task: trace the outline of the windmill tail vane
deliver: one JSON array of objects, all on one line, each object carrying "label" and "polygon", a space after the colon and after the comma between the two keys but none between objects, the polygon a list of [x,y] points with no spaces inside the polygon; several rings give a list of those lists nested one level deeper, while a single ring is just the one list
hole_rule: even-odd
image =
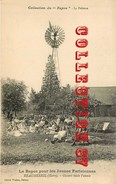
[{"label": "windmill tail vane", "polygon": [[49,23],[49,27],[52,31],[52,26],[50,20]]}]

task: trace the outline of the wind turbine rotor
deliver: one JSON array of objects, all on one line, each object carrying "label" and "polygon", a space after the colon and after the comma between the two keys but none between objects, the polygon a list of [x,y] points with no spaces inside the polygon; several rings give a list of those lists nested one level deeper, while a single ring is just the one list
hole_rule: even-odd
[{"label": "wind turbine rotor", "polygon": [[58,48],[60,44],[62,44],[65,38],[65,34],[63,30],[58,26],[54,25],[56,26],[51,26],[51,23],[50,26],[46,31],[45,34],[45,39],[48,44],[53,48]]}]

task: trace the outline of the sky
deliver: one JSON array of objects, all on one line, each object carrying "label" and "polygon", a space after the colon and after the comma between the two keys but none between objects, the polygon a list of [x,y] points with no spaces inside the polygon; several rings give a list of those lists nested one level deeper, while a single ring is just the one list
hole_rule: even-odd
[{"label": "sky", "polygon": [[[2,78],[8,78],[24,81],[30,90],[31,87],[37,91],[41,90],[42,78],[44,75],[45,67],[48,57],[52,52],[52,48],[46,43],[45,38],[45,32],[49,26],[49,22],[50,20],[52,25],[56,25],[60,27],[64,30],[65,34],[65,40],[62,44],[58,49],[58,53],[60,69],[61,81],[62,86],[69,84],[72,86],[78,85],[75,82],[75,75],[77,74],[75,71],[75,62],[76,64],[75,55],[75,51],[88,51],[88,57],[80,60],[83,63],[88,62],[88,69],[84,70],[79,74],[88,74],[89,78],[87,85],[90,86],[116,86],[116,79],[115,75],[116,63],[115,45],[116,41],[116,37],[115,32],[116,28],[115,19],[115,10],[116,4],[114,0],[110,1],[106,0],[103,4],[100,0],[95,6],[94,0],[90,3],[90,1],[83,1],[82,5],[81,1],[62,1],[60,0],[56,2],[55,0],[48,1],[32,0],[28,1],[18,0],[4,0],[2,6],[2,51],[1,74]],[[79,26],[88,26],[88,35],[83,36],[76,35],[75,30]],[[88,46],[85,48],[77,48],[75,44],[77,39],[83,39],[83,38],[88,40]],[[29,7],[39,7],[38,9],[28,8]],[[79,7],[84,7],[89,9],[79,9]],[[68,8],[61,11],[61,7]],[[46,9],[49,7],[53,9]],[[43,6],[45,9],[42,9]]]}]

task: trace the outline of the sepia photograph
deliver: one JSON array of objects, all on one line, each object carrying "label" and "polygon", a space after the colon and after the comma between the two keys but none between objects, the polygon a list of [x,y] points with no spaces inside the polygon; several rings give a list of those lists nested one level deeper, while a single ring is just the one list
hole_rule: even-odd
[{"label": "sepia photograph", "polygon": [[115,72],[116,64],[115,43],[116,39],[115,32],[116,27],[115,22],[115,11],[116,3],[112,0],[95,1],[67,0],[68,1],[54,0],[43,1],[37,0],[31,1],[15,0],[3,0],[1,3],[1,23],[2,27],[1,32],[2,43],[1,80],[1,137],[1,148],[0,152],[1,158],[0,174],[1,174],[0,184],[13,184],[18,183],[35,184],[58,183],[76,184],[74,183],[84,184],[86,179],[86,184],[97,184],[101,183],[108,184],[115,184],[116,144],[115,135],[116,137],[116,81]]}]

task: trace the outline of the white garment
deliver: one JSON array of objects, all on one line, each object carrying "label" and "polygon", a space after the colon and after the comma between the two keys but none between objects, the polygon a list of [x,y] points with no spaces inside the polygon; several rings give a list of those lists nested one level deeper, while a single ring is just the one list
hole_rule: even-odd
[{"label": "white garment", "polygon": [[26,127],[22,124],[20,124],[19,127],[20,132],[25,133],[23,132],[27,132],[26,129]]},{"label": "white garment", "polygon": [[14,132],[14,136],[17,137],[21,136],[22,135],[19,130],[15,130]]},{"label": "white garment", "polygon": [[54,139],[56,139],[60,140],[65,137],[67,132],[65,131],[59,131],[57,135],[54,135]]},{"label": "white garment", "polygon": [[68,124],[72,123],[72,120],[67,118],[67,120],[66,118],[64,122],[66,122]]},{"label": "white garment", "polygon": [[45,125],[45,121],[41,120],[39,124],[41,128],[42,127]]},{"label": "white garment", "polygon": [[60,121],[60,118],[57,118],[56,124],[59,125]]},{"label": "white garment", "polygon": [[108,127],[110,123],[111,122],[104,122],[103,129],[104,132]]},{"label": "white garment", "polygon": [[29,132],[33,133],[34,131],[35,133],[35,126],[30,126],[29,128]]},{"label": "white garment", "polygon": [[15,118],[14,121],[14,123],[19,123],[19,119]]}]

